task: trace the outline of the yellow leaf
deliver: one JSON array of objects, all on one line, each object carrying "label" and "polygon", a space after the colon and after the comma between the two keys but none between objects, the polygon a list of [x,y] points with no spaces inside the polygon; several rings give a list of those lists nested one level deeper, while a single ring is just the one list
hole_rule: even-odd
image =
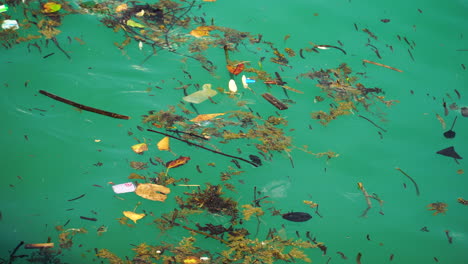
[{"label": "yellow leaf", "polygon": [[137,220],[143,219],[141,218],[145,217],[145,214],[139,214],[129,211],[123,211],[123,214],[127,217],[132,220],[133,220],[136,224]]},{"label": "yellow leaf", "polygon": [[165,137],[158,142],[157,145],[158,149],[162,151],[166,151],[170,150],[169,141],[169,137],[165,136],[167,137]]},{"label": "yellow leaf", "polygon": [[209,120],[218,116],[224,115],[226,113],[216,113],[212,114],[203,114],[199,115],[191,120],[189,121],[196,122],[200,122],[204,121]]},{"label": "yellow leaf", "polygon": [[170,193],[170,189],[164,186],[148,183],[143,183],[138,185],[135,191],[136,194],[146,199],[152,200],[155,201],[160,201],[164,202],[167,197],[166,194]]},{"label": "yellow leaf", "polygon": [[127,4],[122,4],[116,7],[116,12],[121,12],[127,10],[128,8]]},{"label": "yellow leaf", "polygon": [[135,153],[139,154],[143,152],[148,150],[148,147],[146,143],[142,143],[134,145],[131,147],[132,149]]},{"label": "yellow leaf", "polygon": [[210,31],[215,29],[215,27],[213,26],[199,26],[190,32],[191,35],[198,38],[205,36],[208,36]]},{"label": "yellow leaf", "polygon": [[61,8],[61,4],[60,4],[53,2],[48,2],[43,5],[43,12],[48,13],[53,13],[59,11]]}]

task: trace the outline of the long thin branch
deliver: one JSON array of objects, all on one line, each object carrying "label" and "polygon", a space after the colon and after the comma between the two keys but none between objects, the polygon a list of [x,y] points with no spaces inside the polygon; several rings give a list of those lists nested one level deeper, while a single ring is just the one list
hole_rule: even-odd
[{"label": "long thin branch", "polygon": [[258,167],[259,166],[255,163],[240,157],[235,156],[231,155],[221,152],[211,149],[205,147],[188,141],[174,136],[169,134],[165,133],[150,129],[148,129],[146,130],[152,132],[156,133],[161,134],[168,137],[184,142],[190,145],[194,145],[195,146],[224,156],[236,159],[246,162],[256,167]]},{"label": "long thin branch", "polygon": [[384,132],[388,132],[386,130],[381,127],[371,120],[361,115],[357,115],[360,117],[368,121],[376,127],[380,129]]},{"label": "long thin branch", "polygon": [[83,110],[107,116],[114,118],[123,119],[130,119],[130,117],[128,116],[118,114],[87,106],[80,104],[75,102],[56,95],[43,90],[41,90],[38,92],[53,99],[59,101],[63,103],[68,104]]},{"label": "long thin branch", "polygon": [[67,58],[71,60],[71,58],[69,54],[62,48],[61,47],[58,42],[55,36],[54,38],[53,36],[52,40],[59,50],[63,52]]},{"label": "long thin branch", "polygon": [[413,178],[406,173],[401,169],[399,168],[394,168],[399,171],[404,175],[410,179],[414,185],[416,190],[416,195],[419,196],[420,194],[419,188],[417,184]]}]

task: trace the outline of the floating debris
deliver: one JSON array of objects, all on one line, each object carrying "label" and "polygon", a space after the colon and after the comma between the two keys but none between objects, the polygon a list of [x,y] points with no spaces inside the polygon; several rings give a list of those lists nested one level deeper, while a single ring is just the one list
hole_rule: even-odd
[{"label": "floating debris", "polygon": [[453,146],[446,148],[436,152],[438,154],[449,157],[456,159],[463,159],[455,150]]},{"label": "floating debris", "polygon": [[282,218],[288,220],[288,221],[299,222],[304,222],[309,220],[313,217],[309,214],[304,212],[291,212],[282,215]]}]

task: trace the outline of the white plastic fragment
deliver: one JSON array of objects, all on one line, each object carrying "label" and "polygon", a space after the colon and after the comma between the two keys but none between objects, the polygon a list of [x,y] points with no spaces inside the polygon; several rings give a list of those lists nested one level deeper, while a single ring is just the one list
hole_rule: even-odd
[{"label": "white plastic fragment", "polygon": [[2,24],[2,29],[11,29],[15,30],[19,29],[19,26],[17,21],[15,20],[4,20]]},{"label": "white plastic fragment", "polygon": [[136,186],[131,182],[128,182],[126,183],[114,185],[112,187],[114,192],[118,194],[125,193],[133,192],[136,190]]},{"label": "white plastic fragment", "polygon": [[143,46],[143,42],[141,41],[140,40],[138,46],[140,51],[141,49],[142,51]]},{"label": "white plastic fragment", "polygon": [[236,93],[238,89],[237,90],[237,86],[234,80],[232,78],[229,82],[229,85],[228,86],[231,93]]},{"label": "white plastic fragment", "polygon": [[247,84],[247,79],[245,75],[243,75],[242,78],[242,82],[243,86],[245,89],[249,89],[248,82]]},{"label": "white plastic fragment", "polygon": [[211,89],[211,84],[204,84],[201,91],[198,91],[191,94],[182,98],[183,100],[191,103],[195,103],[197,104],[202,102],[206,100],[210,97],[212,97],[216,95],[217,93],[216,91]]}]

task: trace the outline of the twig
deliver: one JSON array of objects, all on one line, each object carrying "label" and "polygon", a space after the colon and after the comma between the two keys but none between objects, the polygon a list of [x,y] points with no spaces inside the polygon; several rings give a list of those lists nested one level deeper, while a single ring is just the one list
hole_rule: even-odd
[{"label": "twig", "polygon": [[68,200],[66,201],[72,201],[77,200],[85,196],[85,194],[83,194],[79,196]]},{"label": "twig", "polygon": [[8,264],[9,264],[13,263],[13,259],[14,260],[16,256],[15,255],[18,250],[24,243],[24,241],[21,241],[10,254],[10,259],[9,257]]},{"label": "twig", "polygon": [[256,167],[260,166],[259,165],[253,162],[247,160],[243,158],[231,155],[221,152],[211,149],[205,147],[188,141],[165,133],[150,129],[147,129],[147,132],[148,131],[164,135],[177,140],[182,141],[190,145],[193,145],[200,148],[225,156],[240,160],[248,163]]},{"label": "twig", "polygon": [[63,52],[67,58],[71,60],[71,58],[69,54],[64,50],[62,49],[57,40],[56,37],[53,37],[52,40],[59,50]]},{"label": "twig", "polygon": [[360,190],[361,190],[364,195],[368,207],[364,210],[361,216],[362,217],[366,217],[368,211],[372,208],[372,204],[370,198],[371,197],[365,189],[362,183],[358,183],[358,186]]},{"label": "twig", "polygon": [[83,105],[67,99],[55,95],[43,90],[41,90],[38,92],[53,99],[73,106],[86,111],[92,112],[103,115],[108,116],[113,118],[124,119],[128,120],[131,117],[127,116],[118,114],[106,111],[91,107]]},{"label": "twig", "polygon": [[410,179],[414,185],[416,190],[416,195],[418,196],[420,195],[419,188],[417,184],[413,178],[406,173],[401,169],[399,168],[394,168],[399,171],[404,175]]},{"label": "twig", "polygon": [[367,118],[361,115],[357,115],[360,117],[368,121],[376,127],[380,129],[384,132],[388,132],[387,131],[378,125],[374,122]]},{"label": "twig", "polygon": [[402,70],[386,65],[379,63],[367,60],[365,60],[364,58],[363,63],[368,63],[383,67],[399,72],[403,72]]}]

